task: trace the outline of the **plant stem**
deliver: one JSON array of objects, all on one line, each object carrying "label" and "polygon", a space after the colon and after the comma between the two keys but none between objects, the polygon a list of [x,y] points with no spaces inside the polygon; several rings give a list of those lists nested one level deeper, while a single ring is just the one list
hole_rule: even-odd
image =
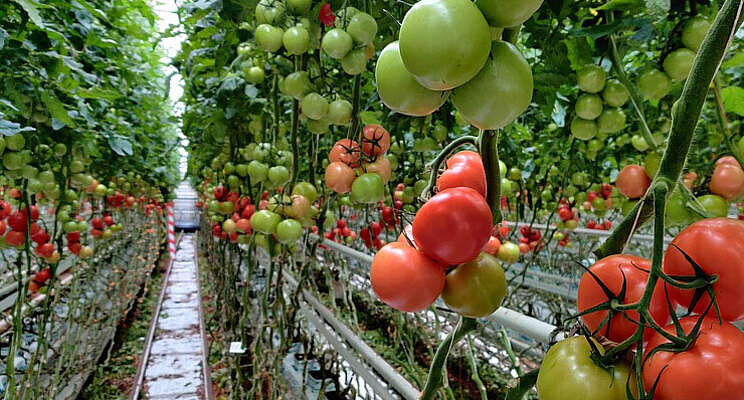
[{"label": "plant stem", "polygon": [[500,165],[498,151],[498,141],[499,131],[482,131],[480,138],[480,151],[486,175],[487,191],[486,201],[491,209],[493,225],[500,224],[503,218],[500,209],[501,187]]},{"label": "plant stem", "polygon": [[439,168],[440,168],[442,163],[459,147],[468,144],[476,145],[477,138],[473,136],[463,136],[454,140],[441,151],[433,161],[429,164],[431,167],[431,173],[427,185],[421,195],[424,201],[428,199],[428,196],[435,186]]},{"label": "plant stem", "polygon": [[456,327],[445,339],[439,346],[434,356],[427,378],[425,385],[420,398],[422,400],[431,400],[442,384],[443,376],[446,369],[446,360],[453,346],[467,334],[477,328],[477,320],[470,318],[461,316]]},{"label": "plant stem", "polygon": [[[694,61],[691,72],[684,86],[682,95],[673,108],[672,125],[667,148],[662,158],[658,172],[652,183],[651,187],[661,179],[673,182],[678,181],[691,146],[693,135],[709,88],[736,28],[736,23],[742,7],[743,0],[727,0],[718,14],[704,40]],[[646,222],[654,214],[653,203],[641,200],[608,238],[595,252],[599,258],[620,252],[626,242],[634,232],[636,228]],[[638,213],[637,223],[634,219]]]}]

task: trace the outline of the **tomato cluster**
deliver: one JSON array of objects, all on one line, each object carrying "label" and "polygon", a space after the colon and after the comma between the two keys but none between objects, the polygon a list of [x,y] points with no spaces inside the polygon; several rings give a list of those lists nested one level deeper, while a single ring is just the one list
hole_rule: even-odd
[{"label": "tomato cluster", "polygon": [[[607,74],[601,66],[590,64],[579,70],[577,74],[577,80],[580,90],[584,92],[577,99],[575,105],[575,115],[570,126],[571,132],[575,138],[586,141],[590,141],[596,137],[600,141],[606,139],[608,135],[619,132],[625,128],[626,122],[626,116],[622,109],[627,102],[630,96],[628,89],[619,81],[615,79],[607,80]],[[596,145],[591,144],[590,150],[596,157]]]}]

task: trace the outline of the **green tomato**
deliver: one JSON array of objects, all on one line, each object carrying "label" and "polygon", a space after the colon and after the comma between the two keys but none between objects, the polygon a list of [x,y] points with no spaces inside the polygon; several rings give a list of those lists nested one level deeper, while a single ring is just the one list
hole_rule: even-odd
[{"label": "green tomato", "polygon": [[323,37],[321,44],[323,51],[331,58],[340,60],[352,49],[353,43],[352,37],[343,29],[335,28],[326,33]]},{"label": "green tomato", "polygon": [[223,202],[219,202],[218,209],[219,212],[224,215],[231,215],[235,210],[235,204],[231,201],[225,201]]},{"label": "green tomato", "polygon": [[351,197],[352,202],[364,204],[372,204],[381,200],[384,196],[384,183],[381,177],[375,173],[366,173],[356,178],[352,184]]},{"label": "green tomato", "polygon": [[615,79],[611,79],[606,83],[602,96],[604,100],[609,106],[614,107],[621,107],[626,104],[630,96],[629,92],[625,86],[619,81]]},{"label": "green tomato", "polygon": [[[575,336],[564,339],[552,346],[544,357],[538,376],[536,385],[539,400],[574,400],[578,399],[605,400],[627,400],[626,384],[630,378],[628,386],[636,398],[637,394],[635,376],[627,365],[619,364],[608,370],[596,365],[591,358],[591,347],[585,336]],[[595,346],[602,355],[604,350],[599,342],[592,338]]]},{"label": "green tomato", "polygon": [[310,10],[312,6],[312,0],[288,0],[288,5],[289,11],[296,15],[302,15],[307,14]]},{"label": "green tomato", "polygon": [[2,161],[4,167],[8,170],[12,171],[21,170],[26,164],[25,158],[21,152],[8,152],[3,154]]},{"label": "green tomato", "polygon": [[506,294],[506,280],[504,271],[495,256],[482,252],[474,260],[460,265],[453,269],[447,274],[444,288],[441,297],[450,309],[464,316],[474,318],[481,318],[492,314],[501,304]]},{"label": "green tomato", "polygon": [[544,0],[476,0],[475,4],[483,14],[491,27],[507,28],[518,26],[528,20],[540,7]]},{"label": "green tomato", "polygon": [[248,174],[251,180],[251,184],[257,184],[266,181],[268,175],[268,171],[269,167],[265,164],[256,160],[252,160],[248,165]]},{"label": "green tomato", "polygon": [[519,168],[513,167],[509,170],[508,174],[508,178],[511,180],[516,181],[521,180],[522,176],[521,171]]},{"label": "green tomato", "polygon": [[350,121],[352,114],[353,108],[352,104],[348,101],[343,99],[337,99],[332,102],[329,105],[327,117],[330,122],[335,125],[346,125]]},{"label": "green tomato", "polygon": [[255,10],[255,14],[257,23],[261,24],[268,23],[266,24],[280,23],[283,18],[285,10],[284,3],[282,0],[260,0]]},{"label": "green tomato", "polygon": [[411,116],[423,116],[431,114],[439,108],[447,99],[449,92],[441,92],[428,89],[421,85],[406,68],[400,55],[399,45],[397,41],[389,44],[382,50],[378,59],[375,70],[375,76],[379,97],[386,106],[396,112]]},{"label": "green tomato", "polygon": [[366,45],[373,42],[377,32],[377,24],[374,18],[369,14],[362,12],[356,12],[350,19],[347,26],[347,31],[352,38],[354,42],[364,45]]},{"label": "green tomato", "polygon": [[352,75],[356,75],[360,74],[366,70],[367,58],[364,49],[354,49],[348,53],[342,58],[341,63],[342,68],[347,74]]},{"label": "green tomato", "polygon": [[713,217],[727,217],[729,209],[729,205],[727,201],[723,198],[717,195],[708,194],[698,197],[698,201],[709,214]]},{"label": "green tomato", "polygon": [[414,188],[415,194],[416,196],[420,196],[423,192],[427,185],[427,181],[426,181],[422,179],[418,179],[414,184]]},{"label": "green tomato", "polygon": [[245,79],[248,83],[255,84],[262,83],[265,78],[265,73],[263,69],[257,66],[253,66],[248,69],[244,75]]},{"label": "green tomato", "polygon": [[308,51],[310,42],[310,36],[308,30],[301,26],[297,25],[286,30],[282,37],[282,43],[289,54],[296,55],[300,55],[305,53]]},{"label": "green tomato", "polygon": [[661,156],[656,152],[650,152],[645,156],[643,166],[646,173],[649,177],[654,177],[658,171],[660,164],[661,160]]},{"label": "green tomato", "polygon": [[254,35],[257,47],[263,51],[272,52],[278,51],[282,46],[283,31],[279,28],[268,24],[261,24],[256,29]]},{"label": "green tomato", "polygon": [[742,137],[738,142],[737,146],[739,154],[743,156],[744,156],[744,137]]},{"label": "green tomato", "polygon": [[235,172],[241,177],[245,177],[248,176],[248,165],[246,164],[237,164],[235,168]]},{"label": "green tomato", "polygon": [[290,178],[290,173],[287,167],[283,166],[275,166],[268,169],[268,178],[271,183],[278,186],[289,182]]},{"label": "green tomato", "polygon": [[0,155],[2,155],[5,150],[6,146],[6,144],[5,140],[3,136],[0,136]]},{"label": "green tomato", "polygon": [[515,243],[507,241],[501,244],[497,253],[497,258],[501,261],[505,263],[510,264],[516,262],[519,258],[520,254],[519,247]]},{"label": "green tomato", "polygon": [[12,136],[6,136],[5,140],[6,146],[8,150],[18,151],[23,149],[25,146],[25,137],[21,134],[16,134]]},{"label": "green tomato", "polygon": [[590,93],[599,93],[604,88],[606,80],[606,72],[601,66],[590,64],[583,67],[577,74],[577,81],[579,88],[583,91]]},{"label": "green tomato", "polygon": [[234,165],[232,162],[226,162],[223,166],[223,174],[227,174],[226,175],[233,173],[234,171],[235,166]]},{"label": "green tomato", "polygon": [[302,226],[300,222],[294,219],[286,219],[276,224],[276,236],[278,241],[283,244],[288,244],[296,242],[302,236],[303,230]]},{"label": "green tomato", "polygon": [[669,197],[665,206],[665,212],[666,222],[671,226],[685,226],[692,222],[694,216],[687,208],[685,198],[681,190],[685,189],[675,189]]},{"label": "green tomato", "polygon": [[240,188],[241,182],[238,176],[234,175],[230,175],[227,179],[227,183],[230,188],[231,189],[235,190]]},{"label": "green tomato", "polygon": [[618,132],[625,128],[626,122],[626,116],[621,108],[608,108],[603,111],[597,122],[598,133],[609,134]]},{"label": "green tomato", "polygon": [[573,185],[569,185],[569,186],[565,188],[564,193],[567,195],[565,196],[571,197],[575,196],[578,192],[578,188],[577,187]]},{"label": "green tomato", "polygon": [[682,43],[691,50],[697,51],[702,43],[710,27],[710,23],[704,18],[700,16],[696,16],[688,21],[685,25],[682,34]]},{"label": "green tomato", "polygon": [[298,100],[302,99],[307,94],[313,90],[313,85],[311,82],[307,71],[296,71],[286,76],[284,80],[284,85],[286,92],[286,94]]},{"label": "green tomato", "polygon": [[522,55],[513,45],[507,42],[494,42],[490,57],[480,72],[468,82],[454,90],[452,96],[452,103],[463,118],[478,129],[499,129],[512,122],[527,109],[532,99],[533,81],[531,69]]},{"label": "green tomato", "polygon": [[313,92],[304,96],[301,101],[300,104],[303,114],[309,118],[315,120],[323,119],[328,114],[329,105],[328,101],[318,93]]},{"label": "green tomato", "polygon": [[502,195],[504,196],[508,196],[512,194],[516,191],[517,187],[515,183],[510,180],[506,178],[502,178],[501,181],[501,187]]},{"label": "green tomato", "polygon": [[592,94],[584,94],[579,97],[575,105],[576,114],[581,118],[587,120],[593,120],[600,116],[603,110],[603,101],[598,95]]},{"label": "green tomato", "polygon": [[306,182],[298,182],[294,187],[292,191],[292,195],[301,195],[307,199],[311,204],[318,198],[318,194],[317,190],[313,184]]},{"label": "green tomato", "polygon": [[281,220],[281,217],[277,214],[271,211],[267,210],[261,210],[254,213],[251,217],[250,222],[252,229],[260,233],[269,234],[275,234],[277,226]]},{"label": "green tomato", "polygon": [[507,175],[508,170],[506,164],[501,160],[499,160],[499,172],[502,177]]},{"label": "green tomato", "polygon": [[448,133],[447,129],[444,125],[438,124],[436,124],[432,130],[432,134],[435,140],[439,142],[444,142],[447,138]]},{"label": "green tomato", "polygon": [[664,59],[663,64],[664,70],[671,79],[680,81],[686,79],[690,72],[695,58],[695,54],[693,51],[686,48],[682,48],[676,50],[671,53]]},{"label": "green tomato", "polygon": [[659,100],[667,95],[671,89],[671,82],[668,76],[663,72],[656,69],[652,69],[644,73],[639,77],[638,84],[638,89],[644,97],[650,100]]},{"label": "green tomato", "polygon": [[639,135],[633,135],[631,139],[631,143],[634,148],[639,151],[644,151],[648,150],[649,146],[648,142],[647,142],[643,136]]},{"label": "green tomato", "polygon": [[575,117],[572,121],[570,127],[571,132],[574,137],[578,139],[586,141],[592,139],[597,135],[598,129],[596,122],[592,120],[586,120],[579,117]]},{"label": "green tomato", "polygon": [[323,118],[319,120],[308,119],[307,118],[306,122],[307,127],[310,132],[316,134],[323,134],[329,131],[330,120],[327,118]]},{"label": "green tomato", "polygon": [[489,26],[480,10],[469,0],[421,0],[409,9],[403,20],[399,33],[400,53],[405,67],[421,85],[432,90],[449,90],[464,84],[476,76],[485,64],[488,58],[491,44],[491,36]]},{"label": "green tomato", "polygon": [[347,26],[353,16],[360,12],[360,10],[352,6],[348,6],[339,10],[336,14],[337,17],[335,21],[335,27],[340,28]]}]

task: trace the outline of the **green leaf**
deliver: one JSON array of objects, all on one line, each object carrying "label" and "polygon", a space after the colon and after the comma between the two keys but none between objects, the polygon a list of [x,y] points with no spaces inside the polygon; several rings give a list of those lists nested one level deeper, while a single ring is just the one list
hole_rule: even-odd
[{"label": "green leaf", "polygon": [[89,89],[79,87],[77,90],[77,94],[81,97],[89,99],[101,99],[111,101],[118,99],[122,97],[121,93],[117,92],[113,90],[106,89],[99,87],[93,87]]},{"label": "green leaf", "polygon": [[601,6],[596,8],[596,10],[601,10],[606,11],[620,9],[625,10],[637,7],[640,3],[640,0],[611,0]]},{"label": "green leaf", "polygon": [[740,52],[736,52],[734,56],[723,62],[722,67],[723,69],[727,69],[737,67],[744,65],[744,52],[738,51]]},{"label": "green leaf", "polygon": [[18,133],[28,131],[35,131],[35,128],[31,127],[23,127],[18,123],[17,123],[0,118],[0,136],[12,136]]},{"label": "green leaf", "polygon": [[744,116],[744,88],[739,87],[735,86],[725,87],[721,92],[721,95],[723,102],[725,110],[728,112],[734,113],[740,116]]},{"label": "green leaf", "polygon": [[119,136],[110,136],[108,140],[109,145],[114,152],[121,156],[130,155],[130,157],[133,153],[132,143],[127,139],[123,137]]},{"label": "green leaf", "polygon": [[28,15],[31,20],[35,24],[40,27],[44,27],[45,25],[40,15],[38,7],[40,5],[33,0],[12,0],[16,3],[21,6]]},{"label": "green leaf", "polygon": [[76,126],[74,122],[67,112],[63,104],[51,91],[47,90],[47,91],[42,92],[42,101],[48,110],[52,117],[57,119],[68,126],[73,128]]},{"label": "green leaf", "polygon": [[377,114],[377,112],[368,111],[364,111],[359,113],[360,116],[363,124],[366,125],[372,124],[376,124],[380,125],[381,123]]},{"label": "green leaf", "polygon": [[667,16],[670,10],[670,0],[645,0],[646,6],[652,16],[658,18],[656,19],[661,19]]},{"label": "green leaf", "polygon": [[252,98],[256,98],[259,92],[255,85],[249,84],[245,86],[244,93],[247,97]]},{"label": "green leaf", "polygon": [[574,71],[577,71],[586,65],[592,63],[592,49],[586,37],[574,37],[572,38],[568,38],[563,41],[567,48],[567,56]]},{"label": "green leaf", "polygon": [[506,396],[506,400],[522,400],[527,392],[534,386],[537,380],[539,369],[535,369],[521,376],[516,387],[512,388],[508,391]]}]

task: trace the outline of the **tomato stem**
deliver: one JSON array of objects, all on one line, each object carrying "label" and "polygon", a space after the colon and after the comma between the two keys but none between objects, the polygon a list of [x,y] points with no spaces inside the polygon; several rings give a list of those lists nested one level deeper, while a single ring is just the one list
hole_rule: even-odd
[{"label": "tomato stem", "polygon": [[456,326],[439,345],[433,359],[420,399],[423,400],[431,400],[442,385],[443,377],[446,366],[446,360],[452,348],[457,343],[466,335],[477,328],[478,324],[476,319],[461,316]]},{"label": "tomato stem", "polygon": [[426,201],[435,187],[439,169],[440,169],[441,165],[455,150],[461,146],[468,144],[476,145],[477,139],[476,137],[467,135],[469,136],[463,136],[456,139],[446,146],[429,165],[431,168],[431,173],[427,185],[421,195],[422,200]]},{"label": "tomato stem", "polygon": [[499,131],[486,130],[481,132],[480,139],[480,152],[485,170],[487,191],[486,200],[492,212],[492,222],[494,226],[503,220],[500,207],[501,189],[501,179],[499,158],[498,151],[498,141]]}]

